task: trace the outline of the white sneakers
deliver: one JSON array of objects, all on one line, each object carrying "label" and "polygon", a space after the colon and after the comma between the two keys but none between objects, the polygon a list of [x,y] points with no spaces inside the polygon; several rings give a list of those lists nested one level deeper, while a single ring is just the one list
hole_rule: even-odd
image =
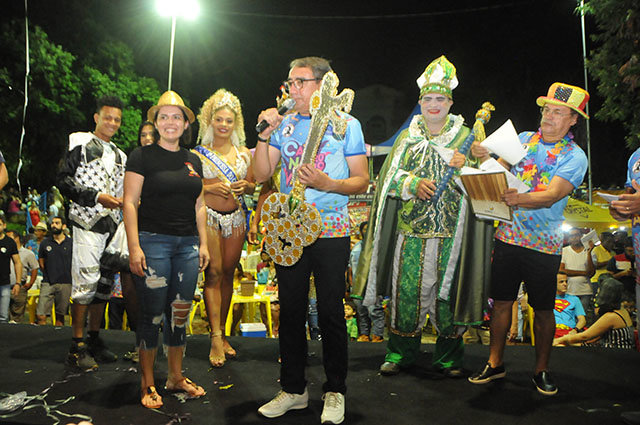
[{"label": "white sneakers", "polygon": [[281,416],[290,410],[301,409],[307,408],[308,404],[308,393],[306,387],[303,394],[296,394],[288,393],[282,390],[280,390],[276,396],[269,402],[261,406],[258,410],[259,413],[268,418],[273,418]]},{"label": "white sneakers", "polygon": [[322,398],[324,401],[324,405],[321,417],[321,424],[339,424],[344,421],[345,405],[345,398],[343,394],[336,392],[326,392]]},{"label": "white sneakers", "polygon": [[[281,416],[290,410],[301,409],[307,408],[308,404],[308,393],[306,387],[303,394],[293,394],[280,390],[276,396],[270,401],[259,408],[258,412],[262,415],[268,418],[275,418]],[[339,424],[344,421],[345,407],[345,398],[343,394],[335,392],[326,392],[323,396],[324,405],[321,417],[321,424]]]}]

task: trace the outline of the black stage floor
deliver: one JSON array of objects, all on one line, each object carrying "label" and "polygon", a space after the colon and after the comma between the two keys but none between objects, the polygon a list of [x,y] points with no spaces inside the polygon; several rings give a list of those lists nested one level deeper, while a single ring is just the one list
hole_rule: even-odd
[{"label": "black stage floor", "polygon": [[[433,345],[424,345],[421,360],[411,372],[392,377],[382,377],[376,372],[385,352],[385,344],[351,343],[345,424],[493,424],[562,424],[599,425],[620,423],[620,412],[640,409],[640,352],[579,348],[554,349],[552,357],[553,374],[561,391],[550,399],[537,394],[530,380],[534,357],[533,346],[507,346],[506,358],[507,376],[504,382],[480,386],[461,380],[442,379],[428,369]],[[63,364],[70,339],[70,328],[24,325],[0,325],[0,371],[0,392],[13,394],[24,390],[32,397],[51,387],[43,400],[51,406],[70,397],[76,397],[56,409],[67,414],[80,414],[92,417],[94,424],[130,424],[159,425],[180,423],[195,424],[318,424],[322,408],[321,389],[323,378],[320,343],[311,341],[308,371],[310,404],[308,409],[288,413],[281,418],[267,419],[258,415],[256,409],[278,391],[278,344],[276,340],[234,337],[230,340],[239,353],[238,359],[230,360],[222,369],[210,370],[207,360],[209,338],[203,334],[189,337],[184,365],[186,375],[203,386],[209,393],[203,398],[182,403],[175,397],[163,394],[165,403],[161,413],[145,409],[139,403],[139,378],[131,363],[123,360],[102,366],[97,372],[68,376]],[[41,407],[32,407],[11,418],[0,418],[0,423],[51,424],[55,422]],[[114,351],[124,354],[134,343],[134,334],[122,331],[102,331],[101,335]],[[488,346],[467,346],[465,367],[475,370],[483,365],[488,355]],[[161,389],[166,375],[166,359],[162,356],[156,364],[156,384]],[[79,421],[54,412],[62,424]],[[33,400],[28,406],[42,405],[43,401]]]}]

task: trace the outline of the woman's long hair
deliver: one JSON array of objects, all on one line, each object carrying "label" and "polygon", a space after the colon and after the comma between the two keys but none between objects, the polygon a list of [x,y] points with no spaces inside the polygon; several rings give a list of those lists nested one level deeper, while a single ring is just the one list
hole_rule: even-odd
[{"label": "woman's long hair", "polygon": [[137,135],[137,142],[140,147],[141,144],[140,139],[143,128],[148,125],[152,127],[153,129],[153,141],[154,145],[159,139],[159,134],[153,123],[151,121],[145,120],[140,124]]},{"label": "woman's long hair", "polygon": [[620,309],[624,287],[622,283],[615,279],[609,274],[604,274],[599,277],[599,287],[600,287],[596,301],[599,308],[598,314],[600,317],[609,312]]}]

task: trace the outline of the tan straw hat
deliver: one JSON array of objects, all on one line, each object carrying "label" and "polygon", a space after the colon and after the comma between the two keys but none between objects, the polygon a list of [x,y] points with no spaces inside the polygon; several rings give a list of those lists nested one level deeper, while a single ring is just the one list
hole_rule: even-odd
[{"label": "tan straw hat", "polygon": [[153,123],[156,113],[163,106],[176,106],[180,108],[187,116],[190,123],[193,123],[195,120],[195,115],[189,108],[185,106],[183,99],[174,91],[165,91],[160,97],[156,105],[152,106],[147,113],[147,119]]}]

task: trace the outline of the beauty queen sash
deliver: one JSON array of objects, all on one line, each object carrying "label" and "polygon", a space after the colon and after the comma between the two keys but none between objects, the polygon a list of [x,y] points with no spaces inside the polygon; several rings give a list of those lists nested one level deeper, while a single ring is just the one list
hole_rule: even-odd
[{"label": "beauty queen sash", "polygon": [[[200,145],[199,145],[194,148],[194,150],[203,156],[211,163],[219,169],[228,181],[232,183],[238,181],[238,177],[230,166],[216,154],[210,150]],[[244,196],[240,196],[236,198],[239,200],[241,206],[247,215],[248,211],[248,207],[246,205],[244,200]]]}]

